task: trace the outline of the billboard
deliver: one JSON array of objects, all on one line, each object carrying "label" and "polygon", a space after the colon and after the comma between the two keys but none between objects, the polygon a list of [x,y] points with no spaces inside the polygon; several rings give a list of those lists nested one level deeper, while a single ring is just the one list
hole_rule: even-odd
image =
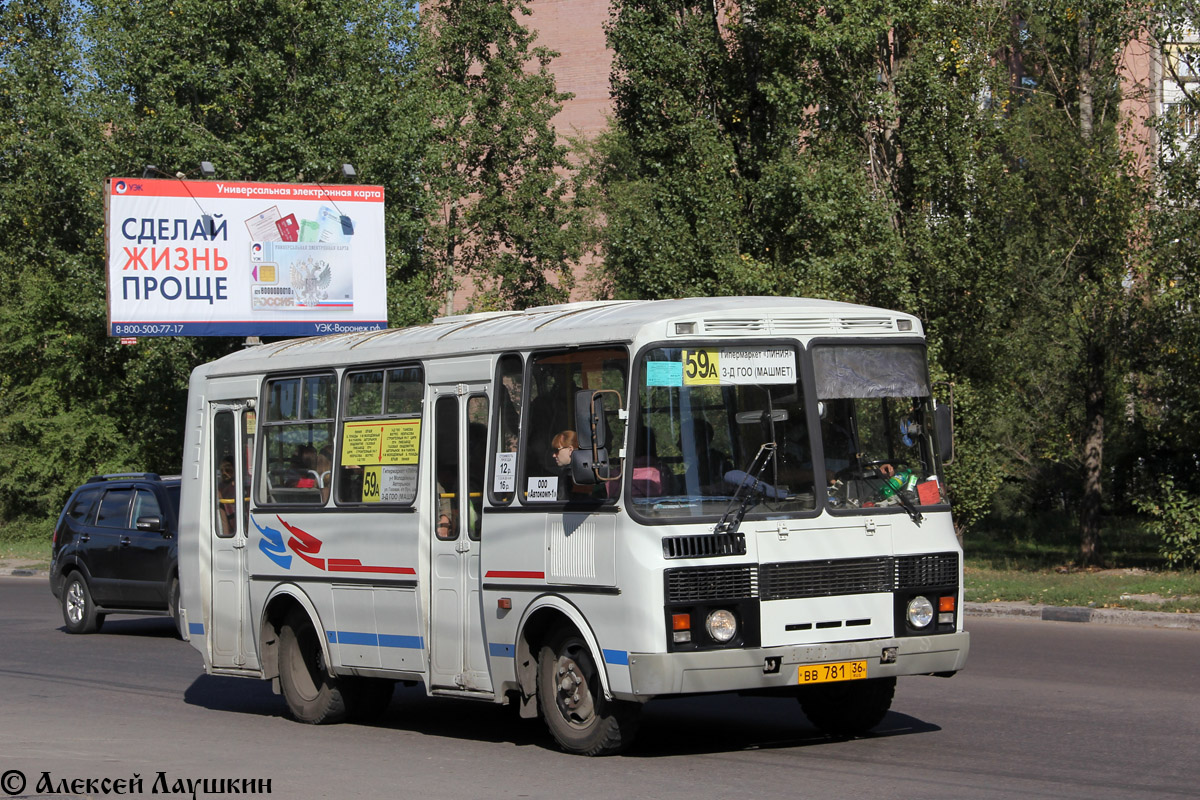
[{"label": "billboard", "polygon": [[386,281],[384,237],[384,190],[377,186],[261,183],[114,178],[108,180],[106,196],[107,287],[110,336],[302,336],[386,328]]}]

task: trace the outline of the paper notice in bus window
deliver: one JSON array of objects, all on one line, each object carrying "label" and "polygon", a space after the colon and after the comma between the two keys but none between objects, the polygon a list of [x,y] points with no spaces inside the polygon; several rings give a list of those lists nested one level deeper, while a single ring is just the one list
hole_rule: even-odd
[{"label": "paper notice in bus window", "polygon": [[739,349],[721,349],[719,356],[719,365],[720,383],[727,384],[794,384],[797,380],[795,352],[789,348],[743,348]]},{"label": "paper notice in bus window", "polygon": [[547,476],[545,477],[529,477],[527,487],[527,501],[536,502],[556,501],[558,497],[558,488],[559,478],[555,476]]},{"label": "paper notice in bus window", "polygon": [[418,462],[421,419],[347,422],[344,426],[340,451],[342,466],[393,465],[414,465]]},{"label": "paper notice in bus window", "polygon": [[493,492],[498,493],[510,493],[515,491],[516,453],[510,452],[496,453]]},{"label": "paper notice in bus window", "polygon": [[403,465],[370,466],[364,469],[362,502],[404,503],[413,501],[416,494],[418,467]]},{"label": "paper notice in bus window", "polygon": [[665,387],[679,387],[683,385],[683,364],[678,362],[653,362],[646,362],[646,385],[650,387],[660,386]]}]

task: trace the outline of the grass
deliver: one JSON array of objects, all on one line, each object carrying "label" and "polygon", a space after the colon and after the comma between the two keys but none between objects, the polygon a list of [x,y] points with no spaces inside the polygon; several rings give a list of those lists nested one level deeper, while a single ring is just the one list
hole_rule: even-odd
[{"label": "grass", "polygon": [[21,519],[0,524],[0,559],[17,559],[36,562],[31,566],[35,568],[49,568],[51,553],[51,538],[54,520],[41,520]]},{"label": "grass", "polygon": [[1033,518],[994,520],[965,535],[964,579],[967,602],[1015,601],[1058,606],[1085,606],[1187,613],[1200,613],[1200,573],[1193,571],[1167,571],[1158,552],[1158,542],[1136,518],[1107,518],[1102,535],[1104,568],[1078,569],[1076,563],[1079,545],[1078,525],[1065,515],[1043,515]]}]

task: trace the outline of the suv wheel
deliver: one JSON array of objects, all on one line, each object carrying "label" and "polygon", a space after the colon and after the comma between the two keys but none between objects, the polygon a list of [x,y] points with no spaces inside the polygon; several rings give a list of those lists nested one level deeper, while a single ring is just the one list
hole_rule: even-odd
[{"label": "suv wheel", "polygon": [[178,577],[174,576],[170,580],[168,592],[168,611],[174,623],[177,638],[183,639],[184,635],[180,610],[180,587]]},{"label": "suv wheel", "polygon": [[74,634],[97,632],[103,623],[104,615],[98,613],[86,581],[79,572],[72,572],[68,577],[62,595],[62,608],[66,631]]}]

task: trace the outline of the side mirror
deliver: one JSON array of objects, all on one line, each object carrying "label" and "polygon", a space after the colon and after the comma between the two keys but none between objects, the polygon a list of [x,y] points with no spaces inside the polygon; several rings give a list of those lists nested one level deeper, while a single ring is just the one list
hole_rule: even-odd
[{"label": "side mirror", "polygon": [[138,517],[135,524],[137,530],[152,532],[161,532],[163,529],[162,517],[155,515],[144,516]]},{"label": "side mirror", "polygon": [[936,404],[934,411],[934,422],[939,451],[939,456],[943,464],[952,463],[954,454],[953,433],[953,408],[949,405]]},{"label": "side mirror", "polygon": [[620,477],[618,469],[610,462],[608,450],[610,446],[606,415],[605,395],[614,395],[620,407],[620,394],[613,390],[583,390],[575,394],[575,428],[581,447],[572,454],[572,478],[576,484],[593,484],[603,480],[614,480]]}]

